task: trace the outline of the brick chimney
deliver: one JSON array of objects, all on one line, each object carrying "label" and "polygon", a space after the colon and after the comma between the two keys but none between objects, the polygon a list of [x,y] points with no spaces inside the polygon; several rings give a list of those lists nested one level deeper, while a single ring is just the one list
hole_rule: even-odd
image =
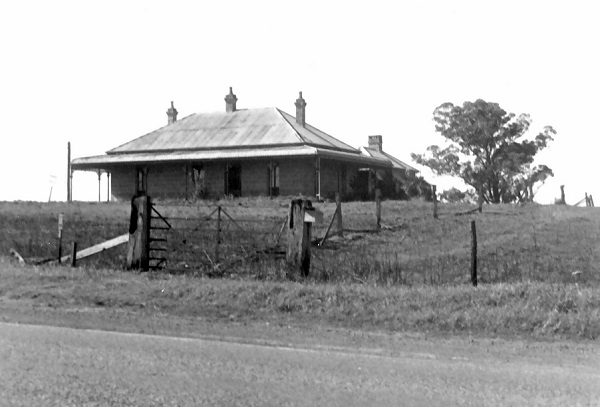
[{"label": "brick chimney", "polygon": [[382,136],[380,135],[375,135],[371,136],[368,136],[368,142],[369,148],[375,149],[376,151],[381,152],[382,152]]},{"label": "brick chimney", "polygon": [[171,106],[167,111],[166,113],[168,117],[168,124],[172,124],[173,123],[177,120],[177,116],[178,112],[174,107],[174,104],[172,100],[171,102]]},{"label": "brick chimney", "polygon": [[305,108],[307,103],[306,102],[303,98],[302,96],[302,92],[300,90],[299,94],[299,98],[295,101],[296,111],[296,122],[302,126],[304,127],[305,125]]},{"label": "brick chimney", "polygon": [[237,97],[236,96],[232,91],[232,87],[230,87],[229,94],[227,95],[226,96],[224,100],[226,101],[226,112],[235,112],[236,110]]}]

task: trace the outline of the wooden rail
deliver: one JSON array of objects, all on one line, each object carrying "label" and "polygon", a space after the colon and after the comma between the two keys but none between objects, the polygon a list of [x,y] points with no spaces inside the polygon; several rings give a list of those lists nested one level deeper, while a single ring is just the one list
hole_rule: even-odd
[{"label": "wooden rail", "polygon": [[[76,257],[78,260],[84,258],[97,254],[103,251],[117,246],[128,242],[129,238],[129,233],[125,234],[112,239],[90,247],[77,252]],[[71,255],[67,255],[60,258],[62,263],[67,262],[71,257]]]}]

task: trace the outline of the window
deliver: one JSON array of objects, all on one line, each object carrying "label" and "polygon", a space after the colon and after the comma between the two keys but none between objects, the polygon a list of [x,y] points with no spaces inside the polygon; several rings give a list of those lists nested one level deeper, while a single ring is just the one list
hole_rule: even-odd
[{"label": "window", "polygon": [[191,178],[193,190],[192,189],[193,199],[202,198],[202,199],[206,198],[208,194],[205,177],[205,170],[203,164],[194,164],[191,169]]},{"label": "window", "polygon": [[269,181],[270,192],[270,196],[278,196],[279,194],[280,182],[280,171],[278,163],[272,163],[270,168],[269,175],[270,180]]},{"label": "window", "polygon": [[136,195],[145,194],[147,193],[147,175],[148,171],[147,168],[143,167],[137,167],[136,170]]}]

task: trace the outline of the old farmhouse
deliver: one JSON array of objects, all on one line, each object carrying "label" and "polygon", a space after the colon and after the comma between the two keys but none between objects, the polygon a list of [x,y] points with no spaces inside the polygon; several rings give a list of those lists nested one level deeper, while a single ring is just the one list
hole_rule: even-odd
[{"label": "old farmhouse", "polygon": [[345,199],[355,197],[358,188],[372,188],[382,174],[396,175],[403,171],[417,171],[382,151],[382,136],[370,136],[368,147],[363,151],[352,147],[307,123],[306,118],[306,104],[301,91],[295,103],[296,111],[295,117],[277,108],[238,109],[236,96],[231,89],[225,98],[226,108],[223,112],[193,114],[179,120],[173,102],[167,112],[169,123],[165,126],[110,150],[104,155],[73,159],[72,170],[107,172],[112,176],[111,188],[112,199],[129,200],[137,191],[146,191],[150,196],[176,199],[209,198],[224,196],[253,196],[302,195],[328,199],[338,193]]}]

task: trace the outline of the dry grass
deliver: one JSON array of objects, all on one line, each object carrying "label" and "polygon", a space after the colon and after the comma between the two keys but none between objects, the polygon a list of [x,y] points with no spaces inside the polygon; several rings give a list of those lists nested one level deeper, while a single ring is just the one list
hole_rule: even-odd
[{"label": "dry grass", "polygon": [[600,338],[600,287],[539,283],[496,284],[474,288],[467,285],[439,287],[426,286],[378,287],[361,284],[274,282],[245,281],[236,279],[209,279],[178,275],[124,272],[102,269],[74,269],[63,267],[18,267],[4,260],[0,260],[0,305],[3,299],[27,302],[60,310],[74,308],[123,309],[138,312],[189,317],[200,316],[211,319],[250,321],[296,322],[379,331],[413,331],[491,336],[517,336],[543,338],[596,339]]},{"label": "dry grass", "polygon": [[[436,220],[431,217],[431,205],[420,201],[402,202],[384,201],[382,216],[383,230],[375,234],[375,205],[371,202],[346,203],[343,207],[345,235],[344,240],[334,236],[323,248],[314,248],[310,282],[348,282],[382,286],[405,285],[458,285],[468,283],[470,266],[470,220],[477,220],[479,260],[479,278],[482,283],[533,282],[596,284],[600,281],[600,213],[594,208],[577,208],[565,206],[515,205],[486,206],[483,213],[454,216],[471,208],[463,205],[440,205],[440,218]],[[298,278],[275,256],[259,254],[262,250],[275,246],[275,238],[287,211],[289,199],[246,198],[241,200],[203,201],[192,203],[157,201],[157,208],[166,216],[173,218],[174,231],[166,232],[169,269],[186,270],[190,274],[230,275],[251,280],[285,281]],[[56,224],[59,212],[65,213],[64,246],[66,251],[74,239],[83,248],[126,232],[128,227],[129,203],[76,203],[72,204],[0,203],[0,222],[4,236],[0,241],[0,253],[6,253],[13,246],[25,257],[40,258],[57,256]],[[218,204],[222,205],[244,231],[223,216],[220,252],[221,267],[215,270],[211,263],[215,261],[215,215],[210,222],[205,220]],[[81,263],[86,265],[121,268],[124,262],[124,251],[122,247]],[[315,204],[325,215],[325,224],[315,225],[312,236],[321,237],[335,208],[334,202]],[[276,249],[282,251],[286,245],[284,237]]]},{"label": "dry grass", "polygon": [[[124,247],[113,249],[97,257],[81,261],[79,269],[45,266],[16,266],[4,257],[13,246],[26,258],[56,257],[58,213],[65,213],[64,247],[74,240],[83,248],[128,231],[129,203],[87,204],[0,203],[0,280],[0,300],[6,298],[60,308],[82,307],[123,308],[146,313],[244,320],[279,319],[373,330],[406,331],[491,335],[520,335],[544,338],[598,339],[600,335],[600,217],[596,209],[532,205],[524,206],[502,205],[484,208],[484,213],[454,216],[471,208],[459,205],[440,205],[440,220],[432,219],[430,205],[420,202],[383,202],[383,231],[375,233],[374,203],[344,203],[345,238],[334,237],[322,248],[313,248],[312,270],[309,279],[302,279],[279,258],[255,253],[273,244],[275,236],[287,211],[288,199],[250,199],[219,202],[246,232],[242,232],[231,222],[223,224],[222,264],[217,270],[207,264],[206,255],[214,256],[215,223],[202,221],[218,202],[185,203],[158,202],[158,210],[175,219],[176,232],[169,232],[169,266],[188,261],[185,274],[123,272]],[[477,221],[480,264],[480,287],[469,286],[470,220]],[[328,202],[316,205],[324,212],[326,221],[334,212],[335,204]],[[321,236],[327,224],[316,225],[313,236]]]}]

